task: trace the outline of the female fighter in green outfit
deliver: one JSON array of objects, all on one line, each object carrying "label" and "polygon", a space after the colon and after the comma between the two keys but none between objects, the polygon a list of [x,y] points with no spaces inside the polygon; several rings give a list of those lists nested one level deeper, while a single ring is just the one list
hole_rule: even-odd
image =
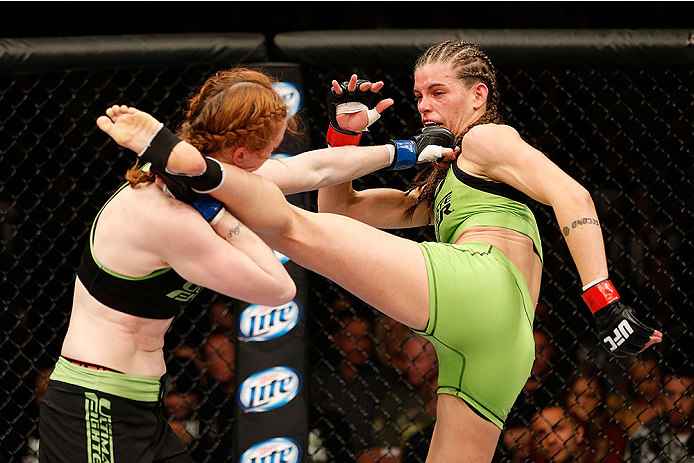
[{"label": "female fighter in green outfit", "polygon": [[[320,192],[320,209],[346,215],[312,213],[289,205],[279,189],[266,179],[225,164],[225,178],[211,194],[271,246],[303,266],[329,278],[389,316],[428,336],[436,346],[440,369],[437,420],[428,457],[429,462],[479,462],[491,460],[505,418],[529,374],[534,357],[532,322],[540,286],[542,255],[537,226],[528,205],[530,198],[551,206],[562,229],[584,286],[584,299],[596,317],[602,341],[615,356],[636,353],[661,340],[662,334],[640,323],[629,308],[623,305],[609,279],[600,225],[589,193],[537,150],[525,143],[513,128],[499,123],[495,110],[498,98],[494,70],[488,58],[473,43],[445,42],[427,50],[416,64],[414,91],[423,124],[447,127],[462,140],[460,157],[446,170],[437,171],[409,194],[382,188],[355,193],[348,184]],[[207,166],[196,148],[170,139],[168,146],[155,138],[160,124],[139,112],[131,114],[143,122],[139,126],[122,118],[101,121],[100,125],[116,142],[139,153],[163,170],[208,179],[221,172]],[[440,243],[417,243],[373,228],[413,227],[435,224]],[[355,78],[344,88],[355,92]],[[341,114],[341,119],[362,117]]]}]

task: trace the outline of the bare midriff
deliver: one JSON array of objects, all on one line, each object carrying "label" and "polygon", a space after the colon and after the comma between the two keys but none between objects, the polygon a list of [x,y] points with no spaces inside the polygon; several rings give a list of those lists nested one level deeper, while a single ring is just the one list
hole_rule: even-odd
[{"label": "bare midriff", "polygon": [[73,306],[68,329],[60,355],[76,360],[106,367],[126,374],[155,377],[160,377],[167,371],[163,354],[164,336],[173,319],[148,319],[117,311],[100,303],[89,294],[78,278],[76,280]]}]

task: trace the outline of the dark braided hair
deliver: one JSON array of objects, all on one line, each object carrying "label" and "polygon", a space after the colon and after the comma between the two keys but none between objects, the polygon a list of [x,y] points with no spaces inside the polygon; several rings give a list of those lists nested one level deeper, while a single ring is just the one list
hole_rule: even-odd
[{"label": "dark braided hair", "polygon": [[[414,72],[426,65],[436,63],[449,63],[455,74],[468,88],[479,82],[483,82],[488,88],[487,104],[485,113],[478,119],[454,135],[461,141],[463,137],[473,126],[490,123],[500,123],[504,122],[498,111],[499,95],[495,69],[489,58],[478,46],[471,42],[461,42],[449,40],[430,47],[416,60]],[[436,187],[446,177],[447,169],[437,169],[431,164],[417,174],[413,180],[408,194],[414,190],[420,189],[420,194],[415,204],[406,210],[405,215],[410,218],[420,203],[425,202],[432,209],[434,205]]]}]

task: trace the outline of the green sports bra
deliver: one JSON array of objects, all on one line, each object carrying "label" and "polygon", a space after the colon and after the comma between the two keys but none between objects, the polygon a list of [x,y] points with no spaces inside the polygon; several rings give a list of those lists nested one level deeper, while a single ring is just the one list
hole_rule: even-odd
[{"label": "green sports bra", "polygon": [[463,172],[454,161],[449,169],[447,175],[437,188],[434,207],[436,240],[453,244],[465,229],[477,226],[490,226],[510,229],[528,236],[533,242],[535,251],[543,261],[541,241],[537,224],[531,208],[535,206],[535,201],[523,193],[507,184],[489,181],[472,176]]}]

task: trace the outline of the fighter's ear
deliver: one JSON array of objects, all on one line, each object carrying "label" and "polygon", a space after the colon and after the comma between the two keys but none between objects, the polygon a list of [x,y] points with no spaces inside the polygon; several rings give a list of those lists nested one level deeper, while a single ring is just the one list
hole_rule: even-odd
[{"label": "fighter's ear", "polygon": [[480,81],[473,85],[474,97],[473,107],[476,110],[482,107],[486,102],[488,97],[489,91],[488,87],[485,83]]}]

